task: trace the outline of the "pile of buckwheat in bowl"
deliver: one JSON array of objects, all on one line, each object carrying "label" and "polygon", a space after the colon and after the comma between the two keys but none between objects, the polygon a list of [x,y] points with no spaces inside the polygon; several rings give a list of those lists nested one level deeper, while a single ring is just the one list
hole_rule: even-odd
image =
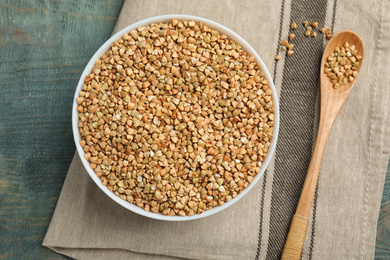
[{"label": "pile of buckwheat in bowl", "polygon": [[[121,205],[140,214],[154,218],[179,220],[209,215],[224,208],[245,194],[260,177],[268,163],[276,142],[278,121],[276,93],[269,74],[261,60],[249,45],[244,49],[241,38],[222,26],[202,18],[173,16],[177,18],[165,17],[145,20],[142,26],[135,24],[131,30],[124,29],[116,39],[108,42],[106,48],[97,52],[85,70],[76,93],[74,107],[74,130],[76,145],[88,172],[102,190]],[[233,34],[234,40],[222,31]],[[151,22],[159,19],[165,22]]]}]

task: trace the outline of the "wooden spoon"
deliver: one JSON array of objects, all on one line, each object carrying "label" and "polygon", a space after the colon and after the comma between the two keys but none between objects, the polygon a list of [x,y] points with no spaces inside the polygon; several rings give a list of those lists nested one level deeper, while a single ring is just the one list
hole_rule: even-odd
[{"label": "wooden spoon", "polygon": [[327,76],[324,71],[325,64],[329,55],[333,52],[336,47],[342,47],[347,41],[350,46],[354,44],[357,51],[357,55],[361,55],[362,59],[359,62],[357,70],[359,74],[362,65],[364,54],[364,46],[361,38],[356,34],[350,31],[343,31],[333,36],[328,43],[323,54],[320,71],[321,95],[320,120],[316,142],[301,194],[296,211],[293,217],[285,245],[283,251],[281,259],[300,259],[303,246],[309,221],[309,217],[316,188],[322,159],[328,137],[334,122],[341,108],[355,84],[357,78],[337,89],[334,89],[330,79]]}]

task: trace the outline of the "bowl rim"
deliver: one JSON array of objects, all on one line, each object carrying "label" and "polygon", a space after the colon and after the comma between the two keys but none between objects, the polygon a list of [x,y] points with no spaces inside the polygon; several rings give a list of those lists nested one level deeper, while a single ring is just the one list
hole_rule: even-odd
[{"label": "bowl rim", "polygon": [[[72,113],[72,128],[74,140],[78,154],[86,171],[95,183],[104,193],[118,204],[133,212],[146,217],[159,220],[172,221],[186,221],[204,218],[215,214],[229,207],[238,201],[248,193],[258,182],[264,173],[270,162],[274,154],[278,137],[279,129],[279,102],[277,96],[277,92],[270,74],[267,68],[262,60],[255,50],[240,36],[230,29],[214,21],[201,17],[189,15],[177,14],[170,14],[168,15],[163,15],[150,17],[139,21],[127,26],[110,37],[95,53],[91,58],[83,71],[79,80],[77,86],[73,100]],[[260,171],[254,178],[251,184],[236,196],[236,197],[220,206],[214,207],[200,214],[196,214],[192,216],[167,216],[160,213],[155,213],[144,210],[136,205],[124,200],[117,196],[106,187],[102,183],[90,166],[88,161],[84,157],[85,153],[79,142],[81,138],[79,133],[78,126],[79,121],[76,100],[84,82],[85,77],[90,74],[95,63],[110,47],[112,43],[120,39],[124,34],[129,32],[134,29],[155,23],[172,21],[172,19],[185,20],[192,20],[197,22],[201,22],[222,33],[226,34],[229,38],[240,44],[246,52],[253,55],[260,66],[272,90],[272,97],[274,108],[275,119],[273,137],[266,157],[262,164]]]}]

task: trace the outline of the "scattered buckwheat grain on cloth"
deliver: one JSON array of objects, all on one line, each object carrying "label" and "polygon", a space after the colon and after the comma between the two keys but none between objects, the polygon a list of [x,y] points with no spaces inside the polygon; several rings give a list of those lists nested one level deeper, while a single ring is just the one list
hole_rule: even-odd
[{"label": "scattered buckwheat grain on cloth", "polygon": [[[96,186],[88,175],[76,152],[64,184],[54,215],[43,244],[59,253],[78,259],[180,259],[279,259],[298,200],[309,163],[317,129],[319,110],[319,75],[322,52],[327,42],[325,35],[318,33],[317,37],[306,37],[302,21],[318,22],[319,27],[330,28],[334,34],[345,29],[359,33],[365,44],[364,62],[355,86],[337,118],[329,138],[322,164],[319,182],[302,255],[302,259],[369,259],[374,257],[377,222],[389,153],[390,139],[389,101],[390,96],[389,75],[390,34],[390,2],[376,0],[351,2],[346,0],[310,1],[249,1],[218,1],[126,0],[114,32],[135,22],[152,16],[168,14],[184,14],[200,16],[220,23],[242,36],[259,54],[273,77],[280,103],[280,132],[274,158],[260,182],[242,199],[224,211],[203,219],[181,222],[168,222],[149,219],[131,212],[115,203]],[[296,22],[295,37],[291,40],[295,45],[293,55],[287,56],[280,49],[280,42],[289,36],[291,22]],[[279,53],[282,58],[274,61]]]}]

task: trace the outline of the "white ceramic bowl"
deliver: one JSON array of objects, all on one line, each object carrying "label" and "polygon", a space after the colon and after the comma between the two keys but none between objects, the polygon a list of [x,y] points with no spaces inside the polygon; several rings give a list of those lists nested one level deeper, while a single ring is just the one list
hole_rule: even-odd
[{"label": "white ceramic bowl", "polygon": [[[118,32],[109,39],[100,47],[89,61],[82,74],[78,83],[73,102],[72,115],[72,126],[75,144],[81,160],[85,168],[92,179],[103,192],[118,204],[138,214],[155,219],[171,221],[181,221],[192,220],[207,217],[223,210],[235,203],[248,193],[256,184],[260,179],[268,165],[274,152],[278,135],[279,123],[279,105],[274,84],[269,72],[260,57],[250,45],[246,41],[233,31],[222,25],[213,21],[200,17],[185,15],[164,15],[149,18],[135,23]],[[94,171],[90,168],[89,163],[84,157],[85,153],[79,142],[80,138],[78,127],[78,111],[76,110],[77,104],[76,100],[84,82],[85,77],[91,72],[96,60],[97,60],[109,49],[111,44],[119,39],[125,34],[137,28],[155,23],[171,21],[174,17],[179,20],[191,20],[201,22],[218,31],[225,34],[231,39],[240,44],[247,53],[254,55],[264,74],[269,83],[269,87],[272,89],[272,95],[274,107],[275,118],[274,131],[267,157],[264,160],[260,171],[255,177],[252,183],[246,188],[236,197],[220,206],[214,207],[200,214],[196,214],[193,216],[166,216],[162,214],[145,211],[145,210],[118,197],[106,187],[96,175]]]}]

